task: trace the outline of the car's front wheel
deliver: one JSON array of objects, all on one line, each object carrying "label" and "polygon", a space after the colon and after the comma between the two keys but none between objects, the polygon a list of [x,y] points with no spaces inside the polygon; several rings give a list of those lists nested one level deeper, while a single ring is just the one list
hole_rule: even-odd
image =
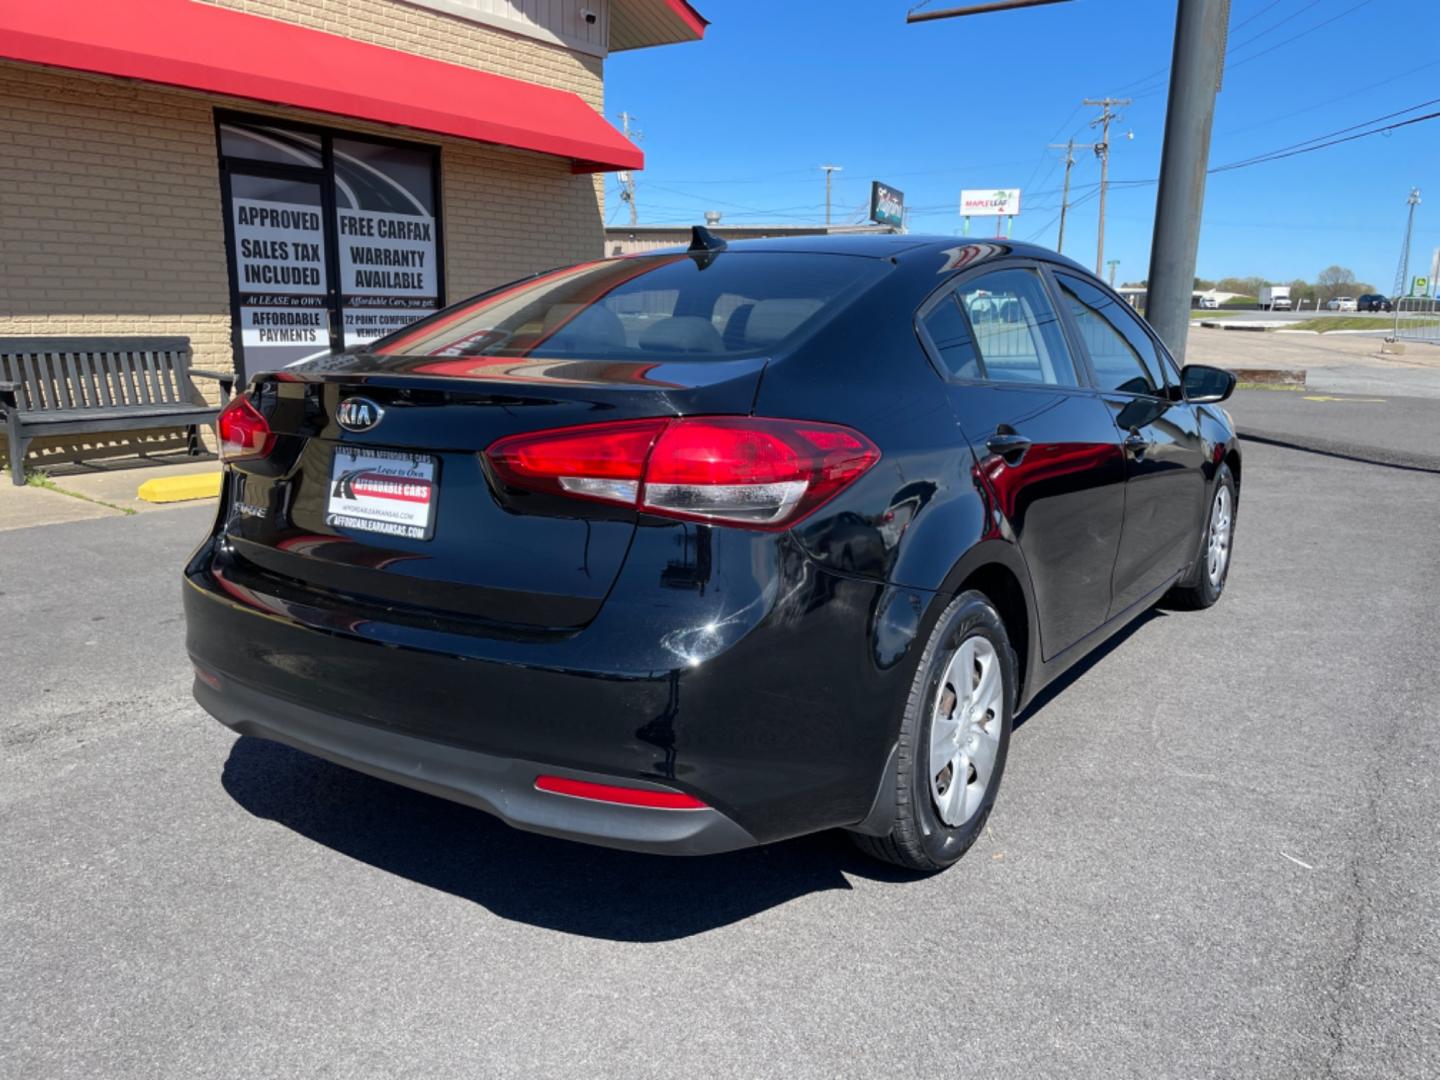
[{"label": "car's front wheel", "polygon": [[896,764],[891,777],[895,814],[886,836],[852,835],[862,850],[877,858],[921,872],[936,872],[956,862],[979,836],[994,804],[1007,756],[1017,679],[1016,660],[1000,615],[983,594],[967,590],[945,609],[925,646],[902,720]]}]

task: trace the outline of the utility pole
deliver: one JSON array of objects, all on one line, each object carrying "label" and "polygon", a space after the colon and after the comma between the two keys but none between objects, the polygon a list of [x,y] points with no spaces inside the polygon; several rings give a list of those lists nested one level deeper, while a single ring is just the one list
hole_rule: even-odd
[{"label": "utility pole", "polygon": [[1229,17],[1229,0],[1179,0],[1162,157],[1148,276],[1146,317],[1179,363],[1184,362],[1216,96],[1223,76]]},{"label": "utility pole", "polygon": [[1116,269],[1121,261],[1117,259],[1111,259],[1106,262],[1109,270],[1108,282],[1112,289],[1115,285]]},{"label": "utility pole", "polygon": [[1407,223],[1401,255],[1392,295],[1397,298],[1409,295],[1410,282],[1409,275],[1409,265],[1412,242],[1414,220],[1416,208],[1420,203],[1420,189],[1412,188],[1407,199],[1408,211]]},{"label": "utility pole", "polygon": [[1108,178],[1109,136],[1110,124],[1121,117],[1111,111],[1113,107],[1128,106],[1132,99],[1118,99],[1106,97],[1101,99],[1084,99],[1082,105],[1102,107],[1102,115],[1091,122],[1090,127],[1100,126],[1102,130],[1101,140],[1093,145],[1094,151],[1101,161],[1101,178],[1099,190],[1099,214],[1097,240],[1096,275],[1102,274],[1104,246],[1105,213]]},{"label": "utility pole", "polygon": [[1049,149],[1062,149],[1066,150],[1064,176],[1062,192],[1062,203],[1059,221],[1059,231],[1057,241],[1057,253],[1063,253],[1063,248],[1070,182],[1071,170],[1075,162],[1073,154],[1074,150],[1074,139],[1072,138],[1065,144],[1048,144]]},{"label": "utility pole", "polygon": [[833,172],[843,171],[843,167],[831,164],[819,166],[825,173],[825,223],[828,227],[831,223],[832,177]]},{"label": "utility pole", "polygon": [[[635,196],[635,183],[633,174],[629,169],[618,173],[617,177],[622,186],[620,197],[622,201],[627,203],[629,207],[629,223],[632,228],[638,224],[638,214]],[[626,111],[618,114],[623,126],[623,133],[626,138],[634,142],[640,141],[643,137],[642,133],[631,130],[631,121],[635,118]]]}]

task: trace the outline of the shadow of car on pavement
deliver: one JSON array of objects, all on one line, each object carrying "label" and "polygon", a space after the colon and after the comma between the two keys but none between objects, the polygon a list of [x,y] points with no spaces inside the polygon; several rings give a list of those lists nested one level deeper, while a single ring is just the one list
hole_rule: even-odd
[{"label": "shadow of car on pavement", "polygon": [[[852,888],[847,875],[904,885],[924,878],[867,858],[837,830],[729,854],[690,858],[657,856],[612,850],[520,831],[481,811],[377,779],[267,740],[242,735],[234,742],[222,773],[222,786],[244,810],[376,868],[477,903],[501,918],[571,934],[619,941],[650,942],[674,940],[728,925],[811,893]],[[1017,718],[1016,729],[1144,624],[1164,613],[1152,609],[1063,675]]]}]

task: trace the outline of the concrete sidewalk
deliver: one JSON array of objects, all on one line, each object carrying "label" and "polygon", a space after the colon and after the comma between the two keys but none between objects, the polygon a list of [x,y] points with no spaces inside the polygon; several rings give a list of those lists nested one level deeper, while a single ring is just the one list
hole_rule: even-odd
[{"label": "concrete sidewalk", "polygon": [[176,454],[110,459],[82,464],[66,463],[35,469],[42,481],[21,488],[7,482],[0,483],[0,531],[89,519],[160,511],[214,500],[208,499],[161,503],[147,501],[138,497],[139,487],[149,481],[216,474],[220,467],[217,459]]}]

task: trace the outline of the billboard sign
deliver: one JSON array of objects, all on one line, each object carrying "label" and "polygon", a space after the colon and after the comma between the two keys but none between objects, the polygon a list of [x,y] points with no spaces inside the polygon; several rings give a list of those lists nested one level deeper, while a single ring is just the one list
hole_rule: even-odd
[{"label": "billboard sign", "polygon": [[879,181],[872,181],[872,189],[869,219],[878,224],[899,227],[903,225],[904,211],[904,199],[903,192]]},{"label": "billboard sign", "polygon": [[979,189],[961,191],[960,214],[965,217],[978,216],[1014,216],[1019,214],[1021,193],[1019,189]]}]

